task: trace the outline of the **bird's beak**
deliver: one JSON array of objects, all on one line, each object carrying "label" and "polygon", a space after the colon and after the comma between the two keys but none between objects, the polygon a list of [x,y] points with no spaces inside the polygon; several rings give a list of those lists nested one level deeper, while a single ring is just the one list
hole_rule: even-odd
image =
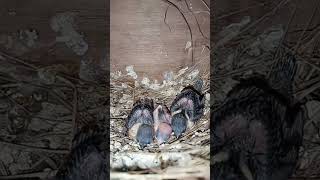
[{"label": "bird's beak", "polygon": [[185,116],[189,122],[190,118],[187,113],[188,112],[184,111]]},{"label": "bird's beak", "polygon": [[188,116],[187,112],[184,113],[186,118],[187,118],[187,128],[189,129],[194,126],[194,122],[191,121],[189,115]]},{"label": "bird's beak", "polygon": [[171,115],[172,117],[177,114],[182,112],[182,110],[180,109],[176,111],[171,113]]}]

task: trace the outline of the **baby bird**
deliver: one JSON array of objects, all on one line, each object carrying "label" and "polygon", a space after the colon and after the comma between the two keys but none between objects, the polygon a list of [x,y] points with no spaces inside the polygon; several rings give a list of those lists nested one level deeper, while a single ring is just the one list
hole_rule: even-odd
[{"label": "baby bird", "polygon": [[286,180],[292,174],[297,162],[299,150],[302,142],[303,135],[303,113],[299,103],[295,103],[292,94],[292,86],[296,70],[295,59],[290,53],[279,60],[272,70],[268,78],[259,76],[241,80],[228,94],[224,104],[212,113],[211,118],[213,124],[213,131],[211,151],[214,155],[211,160],[213,165],[213,171],[212,175],[215,180],[277,180]]},{"label": "baby bird", "polygon": [[135,103],[133,108],[128,116],[126,124],[126,128],[128,129],[128,135],[139,143],[140,147],[143,148],[149,144],[153,143],[154,129],[154,125],[153,112],[154,108],[153,101],[152,99],[145,98],[139,100]]},{"label": "baby bird", "polygon": [[169,109],[164,105],[158,105],[158,107],[154,110],[153,114],[154,120],[155,140],[156,138],[157,142],[159,145],[168,141],[172,132],[171,124],[171,120],[172,118]]},{"label": "baby bird", "polygon": [[[194,123],[200,119],[203,114],[204,108],[204,95],[200,93],[202,87],[198,85],[202,82],[200,79],[195,83],[195,86],[188,86],[183,89],[180,94],[177,95],[170,108],[171,113],[172,117],[172,128],[176,137],[178,138],[187,130],[185,129],[191,128],[194,124]],[[197,89],[193,88],[197,86]]]},{"label": "baby bird", "polygon": [[72,145],[72,149],[69,155],[64,163],[58,171],[55,177],[51,177],[50,179],[55,180],[104,180],[108,178],[109,174],[106,163],[106,159],[101,150],[99,146],[102,142],[104,138],[101,132],[99,131],[97,126],[86,126],[81,128],[79,132],[74,136]]}]

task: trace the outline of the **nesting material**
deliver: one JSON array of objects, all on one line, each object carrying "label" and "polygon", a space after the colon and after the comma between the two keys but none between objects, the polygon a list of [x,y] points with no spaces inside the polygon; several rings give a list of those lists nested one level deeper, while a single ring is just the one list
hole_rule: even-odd
[{"label": "nesting material", "polygon": [[[9,52],[19,56],[29,52],[33,50],[38,47],[39,47],[39,40],[38,31],[34,29],[19,29],[18,32],[14,33],[4,34],[0,34],[0,46],[4,48]],[[0,59],[2,59],[1,56]]]},{"label": "nesting material", "polygon": [[[146,75],[142,77],[138,77],[134,70],[133,65],[126,68],[127,74],[119,71],[111,73],[111,107],[110,111],[111,117],[111,137],[110,148],[111,152],[110,163],[112,169],[111,178],[117,178],[122,177],[124,172],[120,173],[119,171],[129,171],[125,173],[131,173],[135,172],[139,174],[139,170],[150,171],[152,178],[159,179],[167,176],[173,178],[177,178],[176,174],[170,174],[170,168],[176,168],[187,170],[193,167],[202,167],[200,171],[190,173],[189,177],[197,176],[202,177],[209,177],[209,162],[210,150],[209,146],[210,138],[210,130],[208,129],[209,117],[209,105],[210,99],[209,90],[209,66],[204,65],[209,61],[203,61],[190,68],[186,67],[175,73],[171,71],[164,72],[163,82],[151,79]],[[187,130],[182,138],[177,139],[172,135],[168,143],[159,146],[154,143],[141,150],[136,141],[125,135],[125,125],[126,119],[132,108],[135,101],[143,97],[153,98],[155,105],[160,104],[165,104],[169,107],[177,94],[185,87],[193,84],[199,76],[203,81],[202,93],[205,93],[206,100],[204,114],[201,119],[197,122],[193,128]],[[148,176],[143,176],[142,179]]]},{"label": "nesting material", "polygon": [[83,35],[76,31],[75,18],[76,14],[72,12],[63,12],[65,13],[60,13],[55,16],[52,18],[50,23],[51,27],[55,32],[60,33],[60,36],[56,37],[56,41],[65,43],[74,53],[80,56],[84,55],[87,51],[88,49],[88,45],[86,41],[84,39]]},{"label": "nesting material", "polygon": [[[320,52],[309,46],[318,37],[316,28],[312,28],[309,32],[302,33],[299,37],[296,42],[288,43],[289,34],[293,29],[289,21],[281,24],[273,24],[261,30],[257,29],[256,24],[265,23],[263,19],[253,20],[256,18],[244,17],[241,20],[233,23],[220,30],[222,31],[215,36],[216,42],[212,48],[215,53],[214,58],[213,71],[212,80],[214,84],[211,89],[212,93],[211,99],[213,108],[217,108],[223,103],[228,92],[238,83],[239,79],[254,76],[255,73],[267,76],[275,62],[287,53],[293,53],[298,63],[297,72],[295,76],[294,95],[297,100],[302,100],[306,102],[304,106],[305,110],[304,133],[303,144],[300,150],[299,159],[296,170],[292,176],[296,179],[307,179],[319,177],[319,167],[320,151],[319,146],[320,138],[319,107],[319,65],[308,58],[318,56]],[[312,26],[309,23],[308,27],[302,24],[301,29],[306,29]],[[290,21],[294,22],[296,18],[295,14],[291,17]],[[300,44],[299,47],[294,47]],[[296,48],[296,52],[293,51]]]}]

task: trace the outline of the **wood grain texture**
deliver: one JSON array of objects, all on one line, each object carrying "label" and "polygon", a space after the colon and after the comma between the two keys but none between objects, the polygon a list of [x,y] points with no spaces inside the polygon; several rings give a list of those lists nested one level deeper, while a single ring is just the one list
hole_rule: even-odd
[{"label": "wood grain texture", "polygon": [[[119,1],[115,0],[111,0],[110,9],[111,9],[110,18],[111,25],[110,28],[111,71],[118,70],[124,70],[126,65],[134,65],[135,69],[139,75],[146,74],[151,77],[161,79],[162,73],[169,70],[175,71],[185,66],[191,66],[191,58],[185,50],[186,43],[190,40],[190,35],[186,24],[179,12],[172,6],[169,7],[166,21],[170,28],[164,23],[164,16],[168,5],[162,1],[136,0],[125,0]],[[200,34],[193,16],[188,11],[183,1],[174,1],[185,13],[186,17],[189,22],[193,32],[195,48],[195,57],[199,56],[203,44],[210,44]],[[196,15],[205,35],[209,38],[210,26],[210,15],[205,13],[201,13]],[[192,0],[188,2],[195,11],[206,10],[204,5],[199,1]]]},{"label": "wood grain texture", "polygon": [[[76,55],[63,43],[59,43],[52,47],[47,47],[48,44],[55,40],[55,37],[59,35],[50,28],[50,19],[58,13],[65,12],[75,12],[77,13],[76,17],[77,31],[83,33],[85,40],[89,45],[89,49],[86,55],[87,55],[98,61],[101,58],[106,47],[106,35],[107,23],[106,0],[96,0],[92,3],[94,1],[80,0],[30,0],[26,1],[14,0],[2,0],[0,3],[0,34],[8,34],[16,32],[20,30],[31,28],[36,29],[39,33],[39,40],[43,47],[44,48],[36,49],[31,52],[24,54],[21,58],[43,66],[47,66],[53,64],[71,64],[75,66],[79,65],[81,57]],[[2,51],[6,51],[4,47],[0,47]]]},{"label": "wood grain texture", "polygon": [[[214,13],[215,21],[214,19],[215,24],[213,30],[216,34],[224,27],[232,23],[236,23],[241,21],[244,16],[250,16],[252,22],[257,20],[273,10],[284,0],[244,0],[240,1],[236,0],[216,0],[214,6],[215,11]],[[286,26],[294,10],[296,5],[297,9],[295,16],[294,16],[290,25],[286,40],[292,42],[297,41],[301,35],[301,31],[297,32],[295,30],[302,30],[307,24],[313,13],[313,11],[317,4],[318,0],[309,0],[303,1],[295,0],[291,0],[285,5],[278,9],[274,14],[270,13],[265,19],[250,29],[251,34],[255,35],[255,32],[261,33],[267,28],[276,25],[281,25]],[[308,29],[313,28],[320,24],[320,12],[318,8]]]}]

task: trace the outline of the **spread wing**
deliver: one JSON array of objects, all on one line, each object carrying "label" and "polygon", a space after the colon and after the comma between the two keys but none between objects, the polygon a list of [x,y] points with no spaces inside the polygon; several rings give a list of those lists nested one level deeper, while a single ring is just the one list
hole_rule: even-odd
[{"label": "spread wing", "polygon": [[127,120],[127,124],[126,125],[129,130],[136,122],[137,124],[138,119],[141,118],[141,117],[143,113],[143,108],[142,110],[140,106],[135,106],[132,110],[128,116]]},{"label": "spread wing", "polygon": [[63,179],[72,180],[76,179],[83,180],[90,180],[88,179],[97,180],[101,180],[106,178],[108,173],[105,162],[105,158],[100,149],[99,150],[99,145],[103,138],[102,134],[96,129],[89,127],[83,127],[75,136],[73,140],[73,146],[71,152],[65,161],[62,167],[58,170],[57,177],[59,179]]},{"label": "spread wing", "polygon": [[141,118],[137,121],[143,124],[153,125],[154,121],[153,120],[153,115],[152,111],[151,111],[148,109],[143,109],[142,114],[142,118]]}]

